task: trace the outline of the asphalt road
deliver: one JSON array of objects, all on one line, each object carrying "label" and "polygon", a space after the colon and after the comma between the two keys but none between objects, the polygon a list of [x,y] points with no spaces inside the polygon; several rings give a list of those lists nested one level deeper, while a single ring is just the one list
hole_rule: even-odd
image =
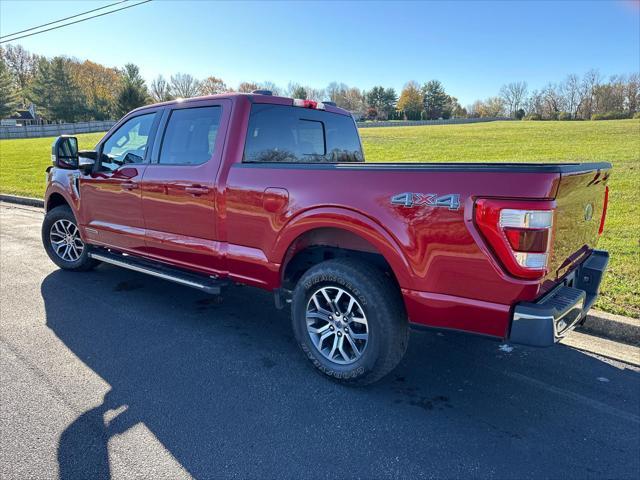
[{"label": "asphalt road", "polygon": [[60,272],[47,258],[40,244],[41,213],[27,209],[2,206],[0,210],[1,287],[0,364],[0,479],[50,478],[77,479],[122,478],[464,478],[640,478],[640,374],[636,369],[559,345],[551,349],[505,348],[493,341],[450,333],[414,332],[407,356],[396,371],[379,384],[361,390],[342,387],[317,375],[306,363],[292,339],[288,312],[275,310],[269,293],[244,287],[230,288],[222,303],[199,292],[139,274],[104,265],[89,273]]}]

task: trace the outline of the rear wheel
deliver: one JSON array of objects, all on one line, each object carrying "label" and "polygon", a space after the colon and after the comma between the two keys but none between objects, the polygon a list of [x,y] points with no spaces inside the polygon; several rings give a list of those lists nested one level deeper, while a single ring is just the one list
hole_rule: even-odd
[{"label": "rear wheel", "polygon": [[88,270],[96,266],[99,262],[93,259],[89,255],[89,247],[82,241],[75,217],[69,207],[64,205],[53,208],[46,215],[42,227],[42,236],[43,244],[48,255],[54,263],[62,269],[80,271]]},{"label": "rear wheel", "polygon": [[292,310],[292,319],[295,336],[305,355],[318,370],[332,378],[348,384],[363,385],[375,382],[391,371],[401,360],[407,348],[409,333],[408,323],[398,288],[381,270],[365,262],[353,259],[344,258],[325,261],[309,269],[299,281],[293,293]]}]

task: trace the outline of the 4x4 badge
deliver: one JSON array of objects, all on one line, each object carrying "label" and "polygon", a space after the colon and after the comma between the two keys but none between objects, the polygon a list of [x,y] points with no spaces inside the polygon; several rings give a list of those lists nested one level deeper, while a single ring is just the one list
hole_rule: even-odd
[{"label": "4x4 badge", "polygon": [[396,205],[401,205],[408,208],[421,206],[440,207],[445,207],[451,210],[458,210],[460,206],[459,194],[449,194],[438,196],[437,194],[429,193],[416,193],[407,192],[391,196],[391,204]]}]

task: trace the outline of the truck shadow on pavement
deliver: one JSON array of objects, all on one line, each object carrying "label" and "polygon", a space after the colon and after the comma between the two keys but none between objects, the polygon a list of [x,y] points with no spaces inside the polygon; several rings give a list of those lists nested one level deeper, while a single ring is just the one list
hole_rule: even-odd
[{"label": "truck shadow on pavement", "polygon": [[[637,477],[640,415],[638,400],[640,381],[637,371],[622,369],[564,346],[541,350],[516,347],[510,352],[501,350],[497,342],[451,333],[413,332],[408,354],[396,371],[376,385],[358,389],[342,387],[312,372],[292,338],[288,311],[277,311],[269,293],[245,287],[230,287],[222,303],[195,290],[107,266],[99,266],[95,271],[82,274],[56,271],[46,277],[41,286],[48,327],[83,363],[111,386],[102,404],[79,415],[66,429],[59,439],[58,458],[61,479],[111,478],[110,441],[142,423],[181,466],[194,478],[328,478],[510,477]],[[137,471],[157,454],[142,449],[123,453],[128,463],[135,459]]]}]

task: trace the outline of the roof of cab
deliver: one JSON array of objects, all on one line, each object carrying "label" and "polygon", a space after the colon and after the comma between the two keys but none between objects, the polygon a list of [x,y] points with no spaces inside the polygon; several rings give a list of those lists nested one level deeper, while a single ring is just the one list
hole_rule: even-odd
[{"label": "roof of cab", "polygon": [[[177,104],[187,104],[205,100],[226,99],[235,99],[243,97],[248,99],[251,103],[268,103],[272,104],[293,106],[293,98],[256,93],[229,92],[220,94],[192,97],[185,99],[177,99],[143,106],[133,110],[133,112],[154,107],[167,106]],[[344,115],[351,116],[351,112],[336,106],[323,103],[325,111]]]}]

